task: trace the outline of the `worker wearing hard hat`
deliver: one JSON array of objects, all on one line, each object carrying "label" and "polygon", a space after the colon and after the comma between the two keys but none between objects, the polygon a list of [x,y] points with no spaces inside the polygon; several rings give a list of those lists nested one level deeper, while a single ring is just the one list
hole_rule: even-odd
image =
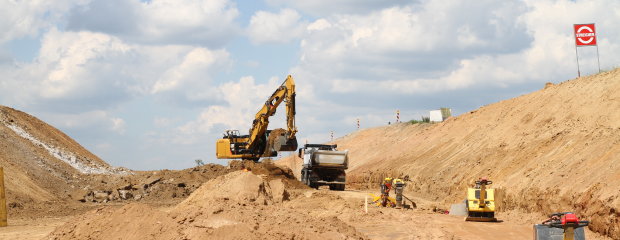
[{"label": "worker wearing hard hat", "polygon": [[[389,193],[392,187],[392,178],[388,177],[386,178],[385,178],[381,184],[381,206],[385,207],[386,206],[390,203],[389,198]],[[394,204],[389,204],[392,205]]]}]

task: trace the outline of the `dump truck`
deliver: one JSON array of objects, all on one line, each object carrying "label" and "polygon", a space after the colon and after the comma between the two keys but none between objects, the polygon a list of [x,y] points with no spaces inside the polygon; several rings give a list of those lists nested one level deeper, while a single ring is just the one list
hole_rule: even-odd
[{"label": "dump truck", "polygon": [[305,144],[301,149],[300,147],[298,156],[303,159],[303,164],[301,172],[301,181],[312,188],[318,188],[325,185],[329,186],[329,190],[337,190],[341,191],[345,190],[345,183],[346,175],[345,171],[348,167],[348,150],[342,151],[337,151],[337,145],[313,144]]}]

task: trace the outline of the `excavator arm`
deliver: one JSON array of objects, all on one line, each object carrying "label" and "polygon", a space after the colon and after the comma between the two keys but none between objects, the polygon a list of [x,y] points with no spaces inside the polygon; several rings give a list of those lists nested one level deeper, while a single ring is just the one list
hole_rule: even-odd
[{"label": "excavator arm", "polygon": [[256,148],[260,138],[266,133],[269,122],[269,117],[274,115],[278,106],[284,101],[286,102],[287,124],[287,139],[294,139],[297,131],[295,124],[295,85],[294,80],[290,74],[282,85],[271,95],[260,110],[256,114],[250,132],[249,142],[247,148],[250,149]]},{"label": "excavator arm", "polygon": [[[261,157],[268,157],[275,156],[278,151],[295,151],[297,147],[295,119],[295,83],[293,78],[289,75],[286,79],[265,102],[261,108],[256,114],[248,135],[239,135],[237,131],[227,131],[223,138],[216,141],[216,156],[220,159],[232,159],[236,158],[249,159],[257,161]],[[286,130],[279,129],[271,131],[267,129],[269,124],[269,118],[275,114],[277,108],[282,102],[286,103],[287,126]]]}]

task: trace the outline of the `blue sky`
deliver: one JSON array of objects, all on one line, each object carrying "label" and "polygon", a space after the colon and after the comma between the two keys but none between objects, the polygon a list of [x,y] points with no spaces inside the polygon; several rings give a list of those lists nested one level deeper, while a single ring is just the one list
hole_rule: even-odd
[{"label": "blue sky", "polygon": [[[297,82],[297,120],[299,142],[328,142],[331,130],[337,138],[356,130],[356,119],[360,119],[362,128],[384,125],[395,120],[395,110],[400,110],[402,120],[417,119],[440,107],[451,107],[455,115],[473,110],[481,106],[541,89],[546,82],[560,82],[576,77],[575,53],[572,24],[596,22],[602,69],[618,67],[620,47],[620,2],[612,0],[580,1],[558,0],[459,1],[433,0],[416,1],[336,0],[297,1],[293,0],[238,1],[228,0],[150,0],[89,0],[21,1],[0,0],[0,75],[0,103],[29,113],[57,127],[112,165],[141,170],[158,169],[178,169],[192,167],[195,159],[224,164],[228,161],[215,159],[214,144],[225,129],[248,130],[255,112],[289,73]],[[579,48],[582,73],[591,74],[597,71],[595,47]],[[276,114],[269,128],[285,127],[284,116]]]}]

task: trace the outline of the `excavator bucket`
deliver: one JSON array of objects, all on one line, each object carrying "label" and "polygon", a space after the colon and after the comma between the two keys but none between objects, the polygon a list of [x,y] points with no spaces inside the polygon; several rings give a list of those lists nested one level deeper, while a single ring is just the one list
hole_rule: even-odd
[{"label": "excavator bucket", "polygon": [[272,131],[270,134],[269,139],[271,146],[273,146],[273,150],[277,152],[284,151],[296,151],[298,147],[297,139],[295,137],[291,138],[290,138],[289,134],[284,131],[280,131],[276,132]]},{"label": "excavator bucket", "polygon": [[279,152],[282,151],[296,151],[298,147],[297,139],[296,138],[288,139],[288,137],[284,136],[285,137],[280,137],[278,141],[274,144],[274,147],[275,151]]},{"label": "excavator bucket", "polygon": [[290,138],[289,133],[285,130],[280,128],[268,131],[267,136],[267,140],[265,148],[262,157],[273,157],[277,156],[277,153],[281,151],[296,151],[298,146],[296,137]]}]

